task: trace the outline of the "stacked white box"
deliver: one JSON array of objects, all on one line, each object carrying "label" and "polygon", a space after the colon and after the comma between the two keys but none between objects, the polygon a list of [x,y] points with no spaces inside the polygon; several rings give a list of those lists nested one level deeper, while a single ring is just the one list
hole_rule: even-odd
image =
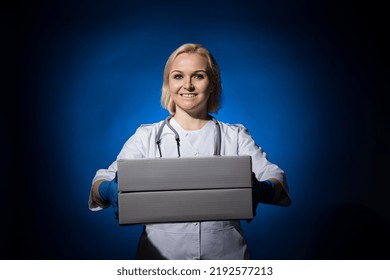
[{"label": "stacked white box", "polygon": [[119,224],[129,224],[197,221],[243,219],[252,218],[252,173],[250,156],[215,156],[211,157],[165,158],[118,160],[118,188]]}]

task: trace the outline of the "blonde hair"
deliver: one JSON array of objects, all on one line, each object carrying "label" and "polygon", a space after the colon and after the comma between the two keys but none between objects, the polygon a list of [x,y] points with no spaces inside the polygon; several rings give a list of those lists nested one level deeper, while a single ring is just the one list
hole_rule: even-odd
[{"label": "blonde hair", "polygon": [[200,44],[187,43],[182,45],[173,52],[169,57],[167,61],[164,69],[162,91],[161,100],[161,104],[163,108],[168,110],[171,115],[175,115],[176,109],[175,104],[171,97],[169,90],[169,72],[173,62],[177,56],[183,53],[196,53],[207,59],[207,67],[206,71],[210,81],[209,89],[210,91],[210,96],[208,100],[207,107],[207,111],[212,113],[216,113],[220,107],[220,97],[222,89],[219,68],[214,58],[208,50]]}]

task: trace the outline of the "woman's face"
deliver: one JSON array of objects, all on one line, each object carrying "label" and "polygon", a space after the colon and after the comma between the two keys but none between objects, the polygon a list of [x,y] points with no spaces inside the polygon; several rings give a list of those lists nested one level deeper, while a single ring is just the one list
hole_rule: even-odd
[{"label": "woman's face", "polygon": [[210,96],[209,87],[210,82],[206,72],[207,66],[207,60],[203,57],[197,54],[191,53],[181,53],[173,62],[169,74],[169,90],[171,97],[176,105],[176,114],[181,110],[191,114],[202,115],[207,114],[207,102]]}]

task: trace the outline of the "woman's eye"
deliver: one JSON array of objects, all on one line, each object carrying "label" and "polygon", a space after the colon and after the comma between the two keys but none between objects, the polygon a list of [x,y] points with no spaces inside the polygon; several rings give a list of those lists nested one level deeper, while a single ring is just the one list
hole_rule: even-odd
[{"label": "woman's eye", "polygon": [[204,75],[202,74],[195,74],[194,77],[196,79],[204,79]]},{"label": "woman's eye", "polygon": [[172,77],[175,79],[181,79],[184,77],[180,74],[176,74]]}]

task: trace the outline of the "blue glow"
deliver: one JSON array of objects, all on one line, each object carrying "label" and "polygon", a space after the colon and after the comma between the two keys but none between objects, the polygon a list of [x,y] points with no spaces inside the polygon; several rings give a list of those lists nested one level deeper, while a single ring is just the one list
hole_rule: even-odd
[{"label": "blue glow", "polygon": [[[360,139],[360,121],[369,115],[360,116],[359,106],[371,102],[370,97],[363,93],[367,85],[362,81],[363,73],[349,64],[352,59],[342,47],[333,27],[317,19],[314,11],[294,9],[290,12],[291,4],[286,3],[282,6],[260,3],[256,7],[248,1],[226,1],[223,6],[218,3],[207,4],[207,7],[181,3],[178,7],[171,3],[130,4],[126,1],[108,5],[100,1],[95,2],[81,1],[79,5],[47,6],[42,11],[42,19],[34,26],[28,39],[29,56],[25,65],[30,82],[23,86],[26,93],[33,92],[38,96],[31,98],[34,118],[26,121],[36,128],[35,143],[39,149],[31,148],[32,152],[38,159],[34,170],[37,178],[43,171],[46,179],[38,190],[34,215],[41,217],[37,237],[43,258],[96,259],[131,259],[134,254],[142,226],[120,227],[114,219],[110,209],[98,212],[88,211],[87,203],[91,182],[97,169],[106,168],[114,160],[125,142],[141,124],[160,121],[168,114],[160,105],[163,68],[170,53],[183,43],[192,42],[204,44],[214,55],[220,66],[223,88],[222,109],[215,115],[220,121],[245,124],[256,141],[267,153],[270,160],[281,166],[286,172],[293,204],[287,208],[260,204],[255,220],[243,225],[253,259],[302,259],[322,256],[312,246],[323,237],[318,231],[318,220],[347,200],[344,195],[351,190],[343,185],[361,171],[354,169],[354,151],[364,140]],[[353,202],[361,202],[362,193],[356,190]],[[355,95],[361,99],[348,106]],[[367,174],[372,174],[372,168],[367,166]]]},{"label": "blue glow", "polygon": [[[299,211],[300,201],[308,200],[306,187],[300,184],[306,163],[313,161],[320,142],[314,141],[308,145],[307,140],[319,137],[318,125],[321,121],[320,100],[310,92],[312,85],[310,70],[302,67],[302,62],[292,56],[291,52],[302,55],[295,41],[286,41],[276,35],[270,36],[260,34],[253,38],[253,31],[234,35],[235,42],[230,44],[232,34],[205,32],[202,37],[194,35],[192,41],[204,43],[214,53],[220,65],[223,83],[223,106],[217,116],[220,120],[232,123],[242,123],[248,128],[258,143],[268,154],[270,159],[280,165],[287,173],[294,202],[292,208],[260,207],[257,219],[248,225],[244,225],[249,242],[256,243],[259,234],[272,235],[272,231],[278,231],[281,225],[272,225],[275,219],[288,220],[294,211]],[[75,199],[85,204],[93,169],[106,168],[115,158],[125,141],[140,124],[155,122],[164,118],[168,113],[159,106],[163,67],[170,52],[187,39],[171,41],[167,33],[168,39],[157,43],[153,40],[143,38],[144,34],[158,34],[158,30],[144,23],[139,31],[133,31],[129,37],[125,30],[116,31],[115,34],[99,34],[94,38],[86,40],[79,38],[77,50],[68,65],[68,81],[64,81],[61,86],[67,99],[52,107],[55,111],[49,112],[52,116],[58,114],[61,120],[65,120],[63,128],[67,132],[67,136],[58,140],[64,149],[60,156],[65,162],[72,177],[83,178],[84,185],[70,190]],[[118,228],[109,215],[86,213],[82,216],[106,225],[106,230],[95,234],[96,242],[109,231],[112,236],[112,248],[106,249],[122,248],[121,242],[128,236],[132,241],[129,250],[112,257],[129,257],[138,239],[139,230]],[[262,242],[261,249],[252,251],[253,258],[262,258],[268,242]],[[133,41],[142,41],[142,48],[134,46]],[[93,224],[88,229],[95,231]],[[269,231],[263,229],[273,227]]]}]

